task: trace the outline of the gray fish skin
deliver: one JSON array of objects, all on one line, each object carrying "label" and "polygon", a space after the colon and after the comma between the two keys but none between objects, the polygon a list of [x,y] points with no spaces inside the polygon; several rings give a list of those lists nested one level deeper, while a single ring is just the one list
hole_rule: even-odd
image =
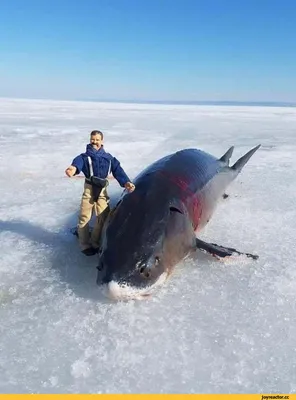
[{"label": "gray fish skin", "polygon": [[186,149],[167,156],[155,162],[138,175],[135,180],[136,190],[131,193],[126,193],[112,211],[104,229],[101,252],[99,258],[97,283],[105,285],[106,293],[109,297],[118,300],[143,297],[149,295],[155,287],[167,278],[175,266],[196,248],[196,234],[205,227],[211,218],[215,209],[225,190],[241,171],[243,167],[260,146],[259,145],[240,158],[232,167],[228,166],[233,150],[233,146],[219,159],[203,151],[195,149]]}]

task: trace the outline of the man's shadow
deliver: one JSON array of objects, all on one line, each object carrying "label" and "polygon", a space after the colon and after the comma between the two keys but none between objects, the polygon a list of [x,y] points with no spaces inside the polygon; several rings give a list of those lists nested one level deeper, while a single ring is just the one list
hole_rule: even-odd
[{"label": "man's shadow", "polygon": [[[56,231],[51,231],[44,228],[40,225],[34,224],[29,221],[23,220],[12,220],[6,221],[0,220],[0,232],[12,232],[24,237],[36,244],[36,251],[42,251],[40,244],[45,245],[50,250],[49,263],[51,268],[59,273],[60,283],[65,285],[65,289],[71,289],[78,297],[86,298],[108,303],[110,301],[102,294],[102,287],[98,286],[96,282],[97,275],[98,255],[88,257],[82,254],[80,251],[77,237],[70,230],[77,225],[78,211],[65,221],[63,225]],[[110,204],[111,208],[115,205],[121,193],[114,193],[110,199]],[[31,256],[34,257],[34,252]]]}]

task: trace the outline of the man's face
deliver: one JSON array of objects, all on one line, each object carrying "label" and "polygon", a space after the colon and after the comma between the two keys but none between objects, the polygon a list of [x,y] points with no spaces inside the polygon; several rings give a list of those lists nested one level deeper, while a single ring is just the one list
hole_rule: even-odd
[{"label": "man's face", "polygon": [[100,149],[100,148],[102,145],[103,141],[100,134],[95,134],[97,135],[91,135],[90,138],[90,143],[96,150]]}]

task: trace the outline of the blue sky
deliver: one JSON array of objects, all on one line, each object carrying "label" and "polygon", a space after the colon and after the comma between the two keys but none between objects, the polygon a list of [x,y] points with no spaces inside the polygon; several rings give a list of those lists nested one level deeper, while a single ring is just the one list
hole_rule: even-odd
[{"label": "blue sky", "polygon": [[85,0],[81,1],[55,0],[0,0],[0,97],[14,97],[68,99],[90,99],[204,101],[273,101],[296,102],[296,2],[291,0],[241,0]]}]

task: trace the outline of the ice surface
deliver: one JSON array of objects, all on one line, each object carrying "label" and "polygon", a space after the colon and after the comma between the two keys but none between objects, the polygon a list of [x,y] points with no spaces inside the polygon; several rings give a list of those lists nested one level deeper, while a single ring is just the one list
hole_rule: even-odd
[{"label": "ice surface", "polygon": [[[0,392],[68,393],[167,392],[227,393],[296,392],[296,273],[294,252],[296,239],[296,108],[256,107],[149,105],[19,100],[1,99],[0,104],[0,319]],[[201,238],[244,251],[260,254],[258,262],[240,257],[230,262],[219,262],[200,252],[180,264],[166,285],[150,300],[113,303],[105,298],[96,284],[96,259],[79,254],[76,238],[69,233],[69,228],[75,225],[84,180],[64,178],[64,171],[76,155],[83,151],[92,128],[105,131],[105,148],[118,158],[131,178],[155,159],[181,148],[197,147],[220,157],[231,145],[235,145],[233,161],[260,142],[263,146],[252,158],[228,191],[230,197],[222,202]],[[116,182],[111,182],[110,192],[113,197],[120,190]]]}]

